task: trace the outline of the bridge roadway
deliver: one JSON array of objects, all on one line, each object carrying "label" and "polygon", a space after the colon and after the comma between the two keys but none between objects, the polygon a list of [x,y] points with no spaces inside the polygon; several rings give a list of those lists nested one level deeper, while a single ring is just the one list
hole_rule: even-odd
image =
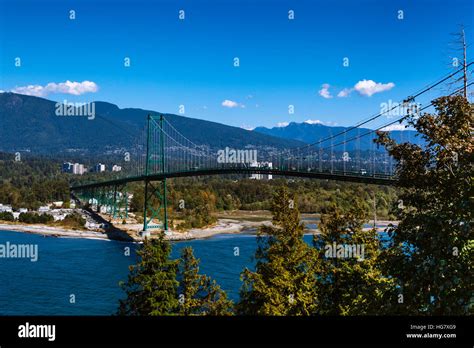
[{"label": "bridge roadway", "polygon": [[265,168],[220,168],[216,169],[201,169],[151,174],[113,179],[105,181],[83,184],[69,187],[73,191],[107,186],[122,185],[129,182],[146,181],[160,181],[166,178],[217,175],[234,174],[269,174],[277,176],[294,177],[310,178],[328,180],[347,181],[349,182],[382,185],[395,185],[397,181],[393,177],[382,174],[376,174],[375,176],[365,175],[359,173],[349,172],[327,172],[307,171],[285,170]]}]

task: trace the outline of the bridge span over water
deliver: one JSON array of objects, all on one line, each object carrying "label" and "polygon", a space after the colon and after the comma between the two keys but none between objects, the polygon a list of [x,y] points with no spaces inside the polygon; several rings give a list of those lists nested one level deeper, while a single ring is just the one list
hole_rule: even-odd
[{"label": "bridge span over water", "polygon": [[[339,143],[332,141],[329,146],[323,146],[323,139],[317,143],[295,148],[269,152],[267,149],[264,154],[248,160],[247,156],[251,150],[258,154],[259,148],[237,150],[226,148],[224,157],[224,150],[212,150],[205,146],[195,144],[183,135],[162,115],[148,115],[145,145],[136,149],[134,168],[137,174],[128,174],[124,176],[106,180],[83,183],[71,186],[71,191],[81,200],[97,206],[98,211],[104,206],[107,212],[115,217],[128,214],[128,203],[127,184],[134,182],[143,182],[145,187],[144,220],[143,230],[158,228],[168,230],[166,179],[172,178],[217,175],[241,175],[258,179],[271,176],[295,177],[381,185],[394,185],[396,181],[394,174],[394,163],[385,152],[377,151],[374,145],[371,150],[356,147],[358,138],[345,140]],[[155,202],[159,202],[158,208]]]}]

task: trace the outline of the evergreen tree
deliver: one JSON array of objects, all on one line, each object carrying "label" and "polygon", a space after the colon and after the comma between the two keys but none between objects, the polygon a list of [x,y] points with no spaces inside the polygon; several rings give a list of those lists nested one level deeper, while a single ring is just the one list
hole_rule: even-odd
[{"label": "evergreen tree", "polygon": [[127,295],[126,300],[120,300],[120,304],[118,312],[119,315],[168,315],[175,314],[178,310],[179,303],[177,294],[178,282],[176,279],[178,265],[176,261],[169,259],[171,248],[169,243],[161,237],[159,239],[145,240],[140,250],[137,252],[140,259],[137,265],[130,266],[130,272],[127,283],[121,284]]},{"label": "evergreen tree", "polygon": [[407,143],[397,144],[384,132],[379,133],[377,142],[385,146],[388,151],[398,162],[397,171],[400,186],[404,189],[397,205],[398,225],[390,227],[389,232],[392,237],[392,247],[386,251],[387,271],[398,281],[400,306],[405,314],[449,315],[466,314],[472,309],[473,297],[473,279],[472,266],[474,243],[472,232],[472,167],[474,142],[472,137],[473,123],[473,108],[466,99],[460,96],[438,98],[433,102],[438,115],[424,114],[418,118],[414,115],[407,116],[408,122],[418,131],[427,144],[423,147]]},{"label": "evergreen tree", "polygon": [[255,256],[257,262],[255,272],[245,268],[241,276],[243,283],[241,290],[241,299],[237,307],[237,313],[247,315],[310,315],[316,311],[315,303],[316,285],[315,275],[316,260],[313,249],[303,239],[304,225],[300,223],[300,215],[295,203],[294,197],[289,195],[286,187],[280,187],[274,194],[272,210],[274,227],[266,226],[260,227],[257,239],[258,246]]},{"label": "evergreen tree", "polygon": [[233,302],[228,300],[226,294],[214,280],[207,276],[199,274],[199,260],[195,258],[192,247],[187,247],[182,249],[179,264],[178,277],[180,282],[179,291],[179,314],[184,315],[232,315]]},{"label": "evergreen tree", "polygon": [[314,236],[313,242],[319,256],[322,261],[320,270],[318,274],[319,288],[318,296],[319,302],[318,313],[330,315],[374,315],[386,312],[390,297],[393,292],[393,282],[382,274],[380,257],[381,251],[381,242],[375,229],[363,229],[363,224],[368,219],[362,203],[358,200],[352,202],[349,209],[345,211],[333,204],[322,214],[319,228],[322,234]]}]

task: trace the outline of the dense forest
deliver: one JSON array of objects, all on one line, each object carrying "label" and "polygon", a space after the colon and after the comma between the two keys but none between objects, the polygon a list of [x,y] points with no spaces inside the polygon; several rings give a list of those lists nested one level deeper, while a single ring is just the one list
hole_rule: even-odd
[{"label": "dense forest", "polygon": [[14,209],[22,208],[35,209],[46,203],[54,201],[68,201],[70,196],[69,191],[69,183],[67,175],[61,173],[61,168],[60,163],[45,158],[29,156],[20,160],[16,160],[15,155],[11,154],[0,153],[0,203],[12,205]]},{"label": "dense forest", "polygon": [[[200,227],[208,225],[216,220],[211,217],[215,212],[237,210],[267,210],[271,208],[272,196],[277,187],[286,184],[291,192],[296,194],[301,213],[319,213],[333,203],[347,208],[351,197],[359,197],[366,210],[373,213],[374,199],[378,218],[392,218],[390,210],[397,197],[397,190],[391,187],[309,179],[294,179],[276,178],[272,180],[254,180],[239,176],[215,176],[211,177],[177,178],[168,181],[168,203],[170,216],[184,221],[180,228]],[[95,180],[107,180],[113,173],[88,173],[82,176],[60,173],[61,162],[49,158],[28,156],[17,162],[13,154],[0,154],[0,203],[12,205],[14,209],[21,208],[36,209],[40,206],[53,201],[68,201],[70,195],[69,184]],[[128,184],[127,191],[133,195],[130,208],[139,215],[143,212],[144,188],[143,183],[136,182]]]},{"label": "dense forest", "polygon": [[[185,222],[180,224],[178,228],[194,228],[207,226],[216,221],[213,217],[220,212],[238,210],[258,211],[271,209],[273,195],[277,188],[285,184],[291,193],[295,195],[301,213],[320,213],[332,204],[337,204],[342,207],[349,208],[352,197],[358,197],[364,209],[374,215],[374,202],[376,209],[376,215],[378,219],[394,219],[392,208],[397,198],[397,189],[393,187],[309,179],[290,179],[280,178],[264,181],[245,178],[237,179],[215,177],[177,178],[168,181],[167,189],[168,205],[168,216],[172,222],[174,219]],[[143,212],[144,200],[144,185],[140,183],[131,183],[128,188],[128,192],[133,193],[130,208],[139,215]],[[153,203],[156,209],[160,203],[157,199],[153,199]]]}]

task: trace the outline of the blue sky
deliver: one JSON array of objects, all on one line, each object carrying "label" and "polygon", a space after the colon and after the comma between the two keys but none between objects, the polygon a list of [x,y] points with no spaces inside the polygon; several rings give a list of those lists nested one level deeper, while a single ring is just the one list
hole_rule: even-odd
[{"label": "blue sky", "polygon": [[[215,121],[240,127],[273,126],[281,122],[319,120],[327,124],[350,125],[379,111],[381,102],[400,100],[452,70],[451,58],[457,54],[450,49],[451,33],[456,32],[461,24],[465,24],[468,42],[474,42],[473,2],[468,0],[407,0],[309,1],[247,0],[209,1],[203,0],[131,1],[46,1],[0,0],[0,90],[37,94],[49,99],[85,102],[100,100],[111,102],[123,107],[137,107],[178,114],[180,105],[184,105],[186,116]],[[345,97],[337,97],[338,93],[345,88],[351,93]],[[131,67],[124,67],[125,57],[130,57]],[[185,20],[178,19],[180,9],[185,11]],[[288,10],[293,10],[295,18],[288,20]],[[21,58],[21,67],[14,66],[16,57]],[[240,67],[234,67],[234,57],[239,57]],[[349,67],[342,66],[344,57],[349,58]],[[69,19],[70,11],[75,10],[76,19]],[[289,105],[294,105],[294,114],[288,113]],[[399,9],[403,11],[403,19],[397,19]],[[330,85],[325,94],[324,84]]]}]

